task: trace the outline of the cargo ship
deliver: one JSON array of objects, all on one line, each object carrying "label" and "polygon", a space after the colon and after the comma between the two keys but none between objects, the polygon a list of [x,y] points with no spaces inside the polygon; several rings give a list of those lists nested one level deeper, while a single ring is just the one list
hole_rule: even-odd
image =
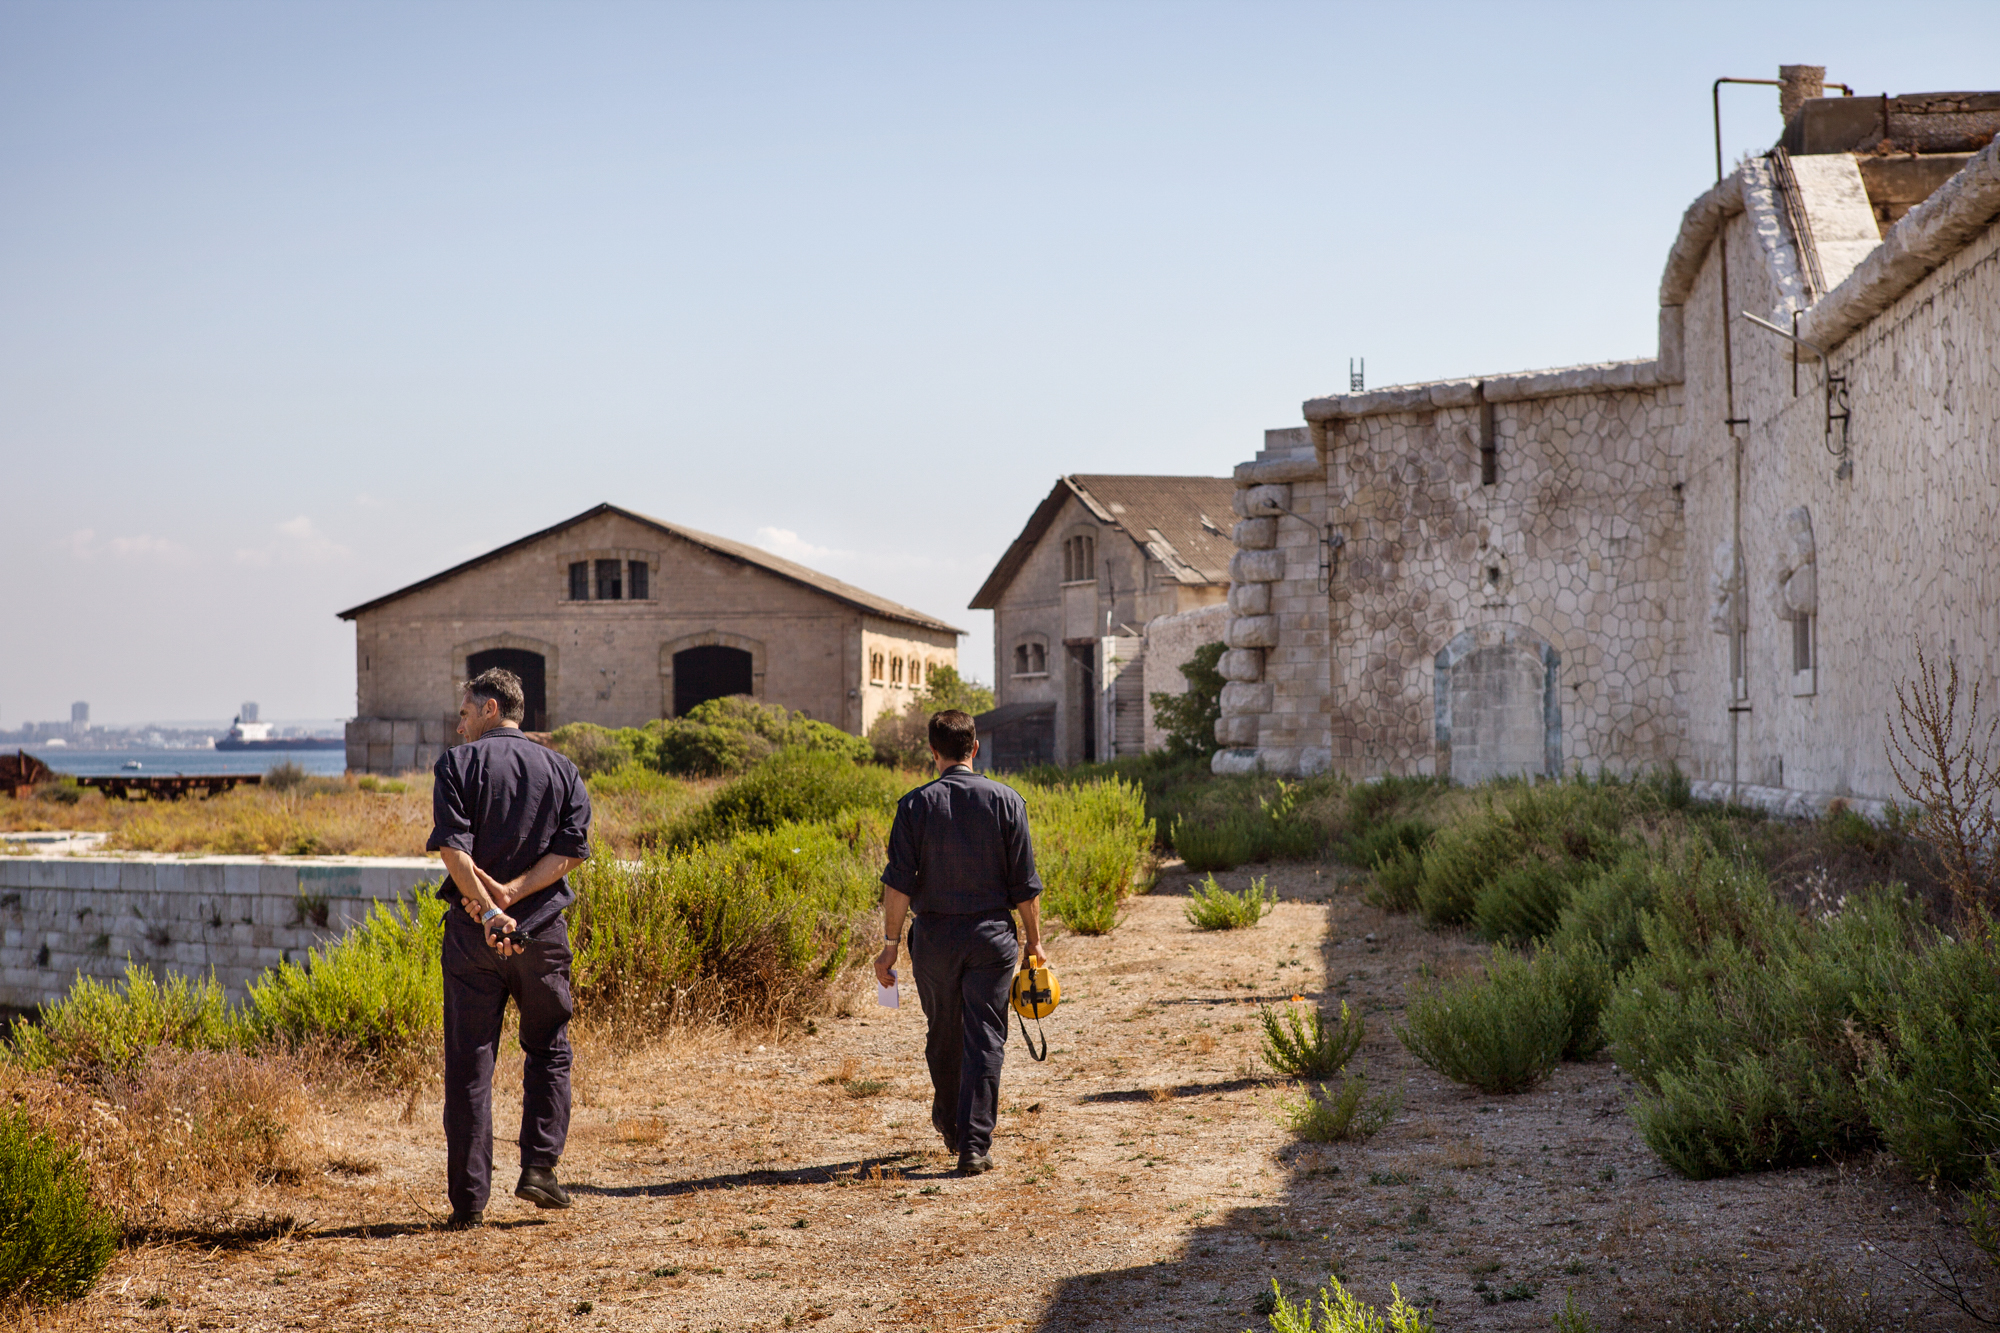
[{"label": "cargo ship", "polygon": [[218,751],[298,751],[344,749],[344,738],[303,736],[273,737],[272,725],[238,716],[225,735],[214,742],[214,749]]}]

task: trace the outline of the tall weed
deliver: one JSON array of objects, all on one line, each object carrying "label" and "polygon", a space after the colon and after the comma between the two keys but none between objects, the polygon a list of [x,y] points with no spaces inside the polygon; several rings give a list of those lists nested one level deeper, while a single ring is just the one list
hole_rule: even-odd
[{"label": "tall weed", "polygon": [[1184,914],[1189,923],[1204,931],[1239,929],[1257,925],[1276,905],[1276,892],[1267,888],[1267,877],[1256,877],[1245,891],[1234,892],[1221,888],[1210,874],[1203,885],[1190,886],[1188,900],[1184,905]]},{"label": "tall weed", "polygon": [[1294,1306],[1287,1300],[1275,1278],[1272,1282],[1272,1312],[1268,1318],[1271,1333],[1433,1333],[1434,1326],[1427,1311],[1406,1304],[1395,1284],[1391,1284],[1392,1302],[1384,1316],[1348,1292],[1337,1277],[1329,1276],[1328,1285],[1318,1293],[1317,1312],[1311,1299]]},{"label": "tall weed", "polygon": [[193,978],[174,972],[162,978],[138,964],[128,964],[122,988],[80,975],[63,999],[40,1007],[34,1022],[16,1022],[9,1036],[14,1060],[27,1069],[52,1071],[85,1079],[136,1067],[156,1047],[203,1050],[227,1049],[240,1045],[244,1034],[240,1017],[228,1004],[223,986],[212,978]]},{"label": "tall weed", "polygon": [[1298,1095],[1279,1099],[1278,1117],[1288,1130],[1311,1142],[1326,1143],[1366,1140],[1386,1126],[1402,1108],[1402,1091],[1396,1088],[1371,1100],[1367,1098],[1367,1080],[1363,1074],[1349,1074],[1336,1092],[1324,1084],[1304,1087]]},{"label": "tall weed", "polygon": [[1114,776],[1091,782],[1050,786],[1021,781],[1015,783],[1026,805],[1039,873],[1044,885],[1043,908],[1079,933],[1102,934],[1116,924],[1118,903],[1135,891],[1148,867],[1156,826],[1147,814],[1143,791],[1133,782]]},{"label": "tall weed", "polygon": [[76,1149],[63,1147],[18,1107],[0,1113],[0,1299],[18,1299],[42,1305],[81,1298],[94,1284],[117,1250],[120,1235],[114,1220],[90,1199],[88,1173]]},{"label": "tall weed", "polygon": [[1365,1020],[1342,1000],[1338,1022],[1330,1024],[1321,1009],[1294,1003],[1281,1011],[1267,1005],[1259,1008],[1263,1032],[1262,1053],[1266,1063],[1283,1076],[1305,1078],[1326,1078],[1344,1069],[1365,1038]]}]

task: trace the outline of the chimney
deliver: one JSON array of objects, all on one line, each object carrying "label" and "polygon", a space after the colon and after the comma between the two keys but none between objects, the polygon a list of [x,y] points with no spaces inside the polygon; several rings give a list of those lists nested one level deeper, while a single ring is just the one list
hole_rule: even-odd
[{"label": "chimney", "polygon": [[1807,100],[1820,98],[1824,93],[1826,67],[1806,65],[1781,65],[1779,69],[1780,85],[1780,111],[1782,122],[1788,126]]}]

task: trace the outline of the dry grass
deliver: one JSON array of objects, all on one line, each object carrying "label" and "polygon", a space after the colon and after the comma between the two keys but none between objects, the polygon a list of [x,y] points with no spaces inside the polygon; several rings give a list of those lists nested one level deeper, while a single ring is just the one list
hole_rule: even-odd
[{"label": "dry grass", "polygon": [[89,1167],[93,1197],[115,1214],[129,1235],[204,1229],[242,1210],[248,1192],[261,1185],[295,1187],[324,1165],[317,1154],[317,1129],[321,1117],[300,1066],[287,1058],[158,1049],[138,1071],[93,1088],[0,1064],[0,1096],[22,1105],[60,1141],[79,1149]]},{"label": "dry grass", "polygon": [[[353,778],[313,778],[287,791],[246,786],[215,797],[174,800],[112,800],[93,790],[71,805],[43,799],[0,796],[0,832],[77,831],[109,833],[108,846],[119,850],[182,854],[423,856],[431,825],[431,775],[412,772],[395,781],[405,790],[363,790]],[[718,787],[719,781],[662,780],[638,786],[601,781],[592,787],[593,833],[624,859],[638,856],[640,830],[672,819]]]}]

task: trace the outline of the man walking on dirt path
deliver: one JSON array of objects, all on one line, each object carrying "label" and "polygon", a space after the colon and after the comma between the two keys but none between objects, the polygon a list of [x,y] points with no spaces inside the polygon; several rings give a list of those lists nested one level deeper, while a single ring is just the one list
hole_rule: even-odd
[{"label": "man walking on dirt path", "polygon": [[463,688],[458,731],[467,743],[448,750],[434,767],[434,826],[427,847],[440,852],[450,878],[438,896],[465,909],[448,913],[443,944],[445,1105],[450,1228],[480,1227],[488,1198],[492,1161],[491,1083],[505,1006],[511,996],[519,1011],[524,1067],[518,1196],[542,1208],[568,1208],[571,1202],[554,1174],[565,1145],[570,1113],[570,952],[563,912],[576,898],[565,877],[588,858],[590,807],[585,785],[571,762],[523,733],[524,691],[516,674],[496,667],[477,675]]},{"label": "man walking on dirt path", "polygon": [[884,945],[874,964],[879,985],[890,986],[907,911],[917,913],[910,932],[911,963],[927,1026],[926,1056],[934,1089],[932,1120],[965,1175],[991,1170],[990,1149],[996,1122],[1010,988],[1017,966],[1017,941],[1010,911],[1019,911],[1025,952],[1046,957],[1039,916],[1040,891],[1024,803],[1017,791],[974,773],[971,765],[978,748],[975,722],[963,711],[947,710],[930,718],[928,736],[939,777],[899,800],[888,844],[884,883]]}]

